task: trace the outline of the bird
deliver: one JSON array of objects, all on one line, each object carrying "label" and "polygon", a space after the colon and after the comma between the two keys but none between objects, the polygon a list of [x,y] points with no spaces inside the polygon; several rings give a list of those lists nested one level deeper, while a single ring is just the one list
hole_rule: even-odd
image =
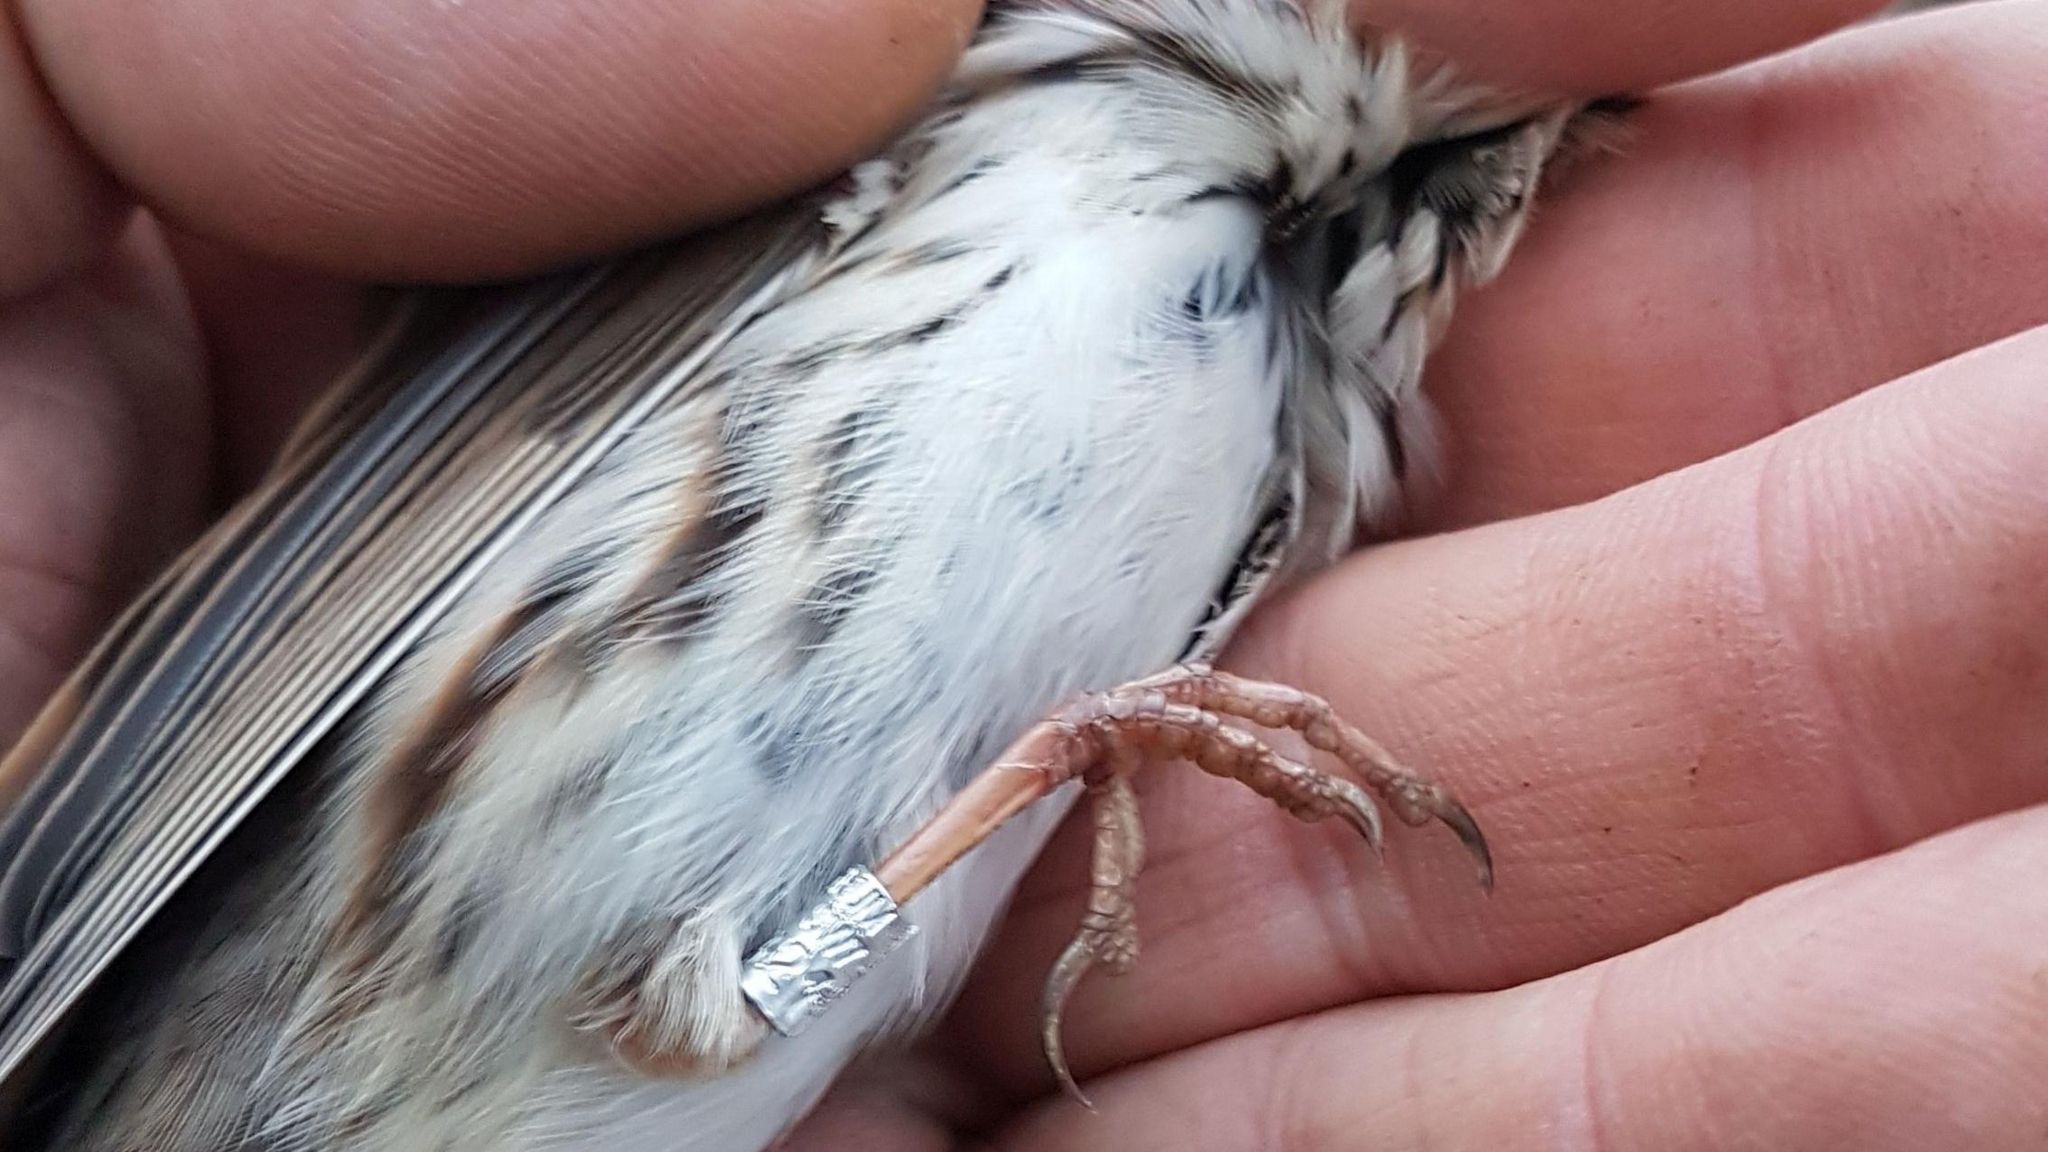
[{"label": "bird", "polygon": [[[1244,781],[1302,817],[1340,816],[1378,838],[1374,792],[1406,820],[1443,819],[1486,861],[1477,822],[1446,792],[1406,771],[1310,696],[1230,678],[1206,663],[1261,600],[1395,524],[1436,458],[1421,369],[1460,292],[1501,269],[1553,160],[1569,152],[1589,102],[1491,91],[1421,62],[1390,35],[1355,31],[1331,0],[995,0],[946,87],[896,140],[826,185],[702,232],[511,284],[394,291],[380,333],[293,433],[268,476],[128,607],[0,766],[0,1082],[10,1149],[489,1152],[579,1148],[755,1152],[784,1135],[862,1051],[911,1038],[943,1013],[1039,846],[1083,792],[1094,796],[1099,843],[1088,919],[1047,985],[1048,1054],[1067,991],[1090,965],[1126,968],[1135,953],[1130,886],[1143,852],[1127,769],[1147,756],[1182,757]],[[936,837],[944,843],[902,911],[919,931],[797,1036],[779,1036],[740,991],[749,957],[803,917],[847,870]],[[1222,718],[1300,729],[1363,776],[1312,772]],[[966,834],[949,817],[1026,767],[1029,796]]]}]

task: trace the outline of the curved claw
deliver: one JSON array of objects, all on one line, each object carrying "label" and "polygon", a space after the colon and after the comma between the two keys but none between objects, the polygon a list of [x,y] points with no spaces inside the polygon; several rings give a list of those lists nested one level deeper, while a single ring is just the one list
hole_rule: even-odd
[{"label": "curved claw", "polygon": [[1491,893],[1494,885],[1494,869],[1491,850],[1476,820],[1462,804],[1446,797],[1443,806],[1436,810],[1437,818],[1451,829],[1475,860],[1478,871],[1478,883],[1483,891]]},{"label": "curved claw", "polygon": [[1085,932],[1071,941],[1054,966],[1047,980],[1041,1003],[1041,1046],[1049,1066],[1066,1095],[1091,1112],[1095,1111],[1094,1105],[1075,1080],[1065,1056],[1061,1033],[1064,1009],[1071,994],[1096,961],[1096,954]]},{"label": "curved claw", "polygon": [[1330,777],[1329,782],[1331,793],[1337,801],[1336,812],[1366,840],[1376,856],[1384,857],[1384,825],[1379,806],[1365,790],[1347,780],[1337,777]]}]

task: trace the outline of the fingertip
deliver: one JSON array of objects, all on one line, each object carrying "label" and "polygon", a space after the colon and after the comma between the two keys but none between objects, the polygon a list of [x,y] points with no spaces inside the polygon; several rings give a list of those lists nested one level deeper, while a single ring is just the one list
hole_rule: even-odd
[{"label": "fingertip", "polygon": [[873,147],[937,88],[978,18],[977,0],[840,0],[792,6],[721,0],[678,6],[647,0],[609,0],[512,6],[417,0],[368,6],[323,2],[279,6],[250,0],[181,0],[117,10],[59,0],[27,0],[21,19],[59,101],[81,133],[122,179],[182,228],[238,247],[360,278],[469,279],[513,273],[697,225],[819,180]]}]

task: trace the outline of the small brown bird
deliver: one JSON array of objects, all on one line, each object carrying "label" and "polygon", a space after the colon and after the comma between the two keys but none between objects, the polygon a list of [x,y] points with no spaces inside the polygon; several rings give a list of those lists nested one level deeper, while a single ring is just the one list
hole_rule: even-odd
[{"label": "small brown bird", "polygon": [[[1486,861],[1472,818],[1306,696],[1174,664],[1208,658],[1266,588],[1320,565],[1393,515],[1431,449],[1418,375],[1459,286],[1499,268],[1578,106],[1496,99],[1414,68],[1396,44],[1355,40],[1335,4],[1297,0],[1020,0],[996,4],[945,94],[898,142],[833,186],[700,236],[518,286],[406,295],[384,335],[301,428],[269,478],[125,613],[1,768],[0,1065],[15,1112],[8,1148],[421,1152],[585,1148],[742,1152],[764,1147],[808,1108],[863,1045],[916,1030],[944,1007],[1031,857],[1081,780],[1098,793],[1096,889],[1083,930],[1048,988],[1048,1047],[1056,1056],[1058,1006],[1089,963],[1124,967],[1135,953],[1129,890],[1142,854],[1127,770],[1141,757],[1180,757],[1245,782],[1302,817],[1341,816],[1378,841],[1374,790],[1407,822],[1442,818]],[[743,993],[748,956],[801,922],[839,877],[908,843],[878,870],[921,934],[852,987],[802,1037],[778,1037]],[[1349,766],[1333,777],[1279,757],[1224,717],[1296,730]]]}]

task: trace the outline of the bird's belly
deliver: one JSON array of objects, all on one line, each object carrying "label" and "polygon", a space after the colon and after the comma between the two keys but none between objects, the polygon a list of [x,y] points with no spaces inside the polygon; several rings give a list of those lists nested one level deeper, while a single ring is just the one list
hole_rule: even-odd
[{"label": "bird's belly", "polygon": [[[762,640],[762,652],[744,660],[704,653],[671,668],[676,694],[693,703],[645,738],[646,753],[630,769],[643,796],[686,777],[697,807],[675,798],[676,843],[719,839],[720,872],[672,879],[703,893],[697,899],[746,907],[749,944],[788,925],[830,879],[854,863],[873,863],[1029,725],[1072,696],[1153,672],[1179,656],[1239,553],[1272,446],[1255,436],[1236,471],[1140,470],[1070,509],[1041,477],[968,500],[891,541],[895,553],[823,643],[803,653]],[[561,1099],[560,1125],[592,1132],[589,1147],[672,1149],[681,1131],[686,1149],[760,1148],[873,1032],[926,1020],[947,1002],[1029,863],[1073,798],[1068,793],[1029,811],[926,891],[907,910],[922,932],[798,1041],[772,1041],[749,1065],[710,1085],[613,1081],[613,1091]],[[769,635],[775,613],[763,606],[755,638]],[[611,852],[632,838],[623,823],[613,828]],[[593,876],[618,865],[593,860]]]},{"label": "bird's belly", "polygon": [[[1044,254],[1036,266],[1063,286],[1006,293],[936,338],[833,361],[798,381],[763,349],[805,346],[804,324],[830,324],[859,302],[823,298],[776,311],[706,371],[720,386],[683,398],[633,434],[493,567],[363,711],[312,873],[342,880],[309,896],[320,922],[379,895],[399,970],[344,1044],[381,1076],[403,1051],[402,1097],[362,1147],[405,1151],[445,1136],[454,1146],[757,1149],[876,1031],[927,1018],[945,1003],[1069,796],[1025,815],[921,895],[908,911],[922,934],[796,1042],[773,1041],[737,1072],[699,1084],[644,1080],[564,1028],[564,1004],[617,947],[651,924],[682,925],[697,952],[678,964],[717,976],[801,912],[837,873],[882,856],[1030,724],[1070,697],[1156,671],[1183,651],[1265,508],[1283,400],[1266,316],[1254,309],[1185,332],[1182,272],[1140,277],[1086,249],[1080,271]],[[364,844],[404,847],[398,901],[365,887]],[[449,704],[488,700],[488,716],[445,741]],[[1133,316],[1178,318],[1166,336],[1115,328]],[[453,766],[421,755],[421,732],[460,754]],[[1211,267],[1167,235],[1159,258]],[[427,813],[401,837],[382,824],[394,811]],[[712,994],[737,996],[736,979],[717,978]],[[430,1105],[467,1089],[454,1111]]]},{"label": "bird's belly", "polygon": [[1181,654],[1244,545],[1271,453],[1271,412],[1243,444],[1197,454],[1096,452],[1088,466],[1075,466],[1082,453],[1045,452],[989,474],[987,455],[1005,449],[991,442],[957,454],[959,477],[937,451],[894,492],[873,493],[874,511],[827,547],[759,563],[724,604],[724,624],[692,645],[627,654],[614,687],[600,683],[544,730],[517,733],[499,770],[531,777],[597,755],[610,765],[602,796],[590,804],[566,854],[551,855],[532,889],[557,900],[532,906],[535,931],[553,933],[598,891],[695,903],[743,919],[749,944],[784,926],[848,865],[874,861],[1028,726],[1067,699],[1155,671]]}]

